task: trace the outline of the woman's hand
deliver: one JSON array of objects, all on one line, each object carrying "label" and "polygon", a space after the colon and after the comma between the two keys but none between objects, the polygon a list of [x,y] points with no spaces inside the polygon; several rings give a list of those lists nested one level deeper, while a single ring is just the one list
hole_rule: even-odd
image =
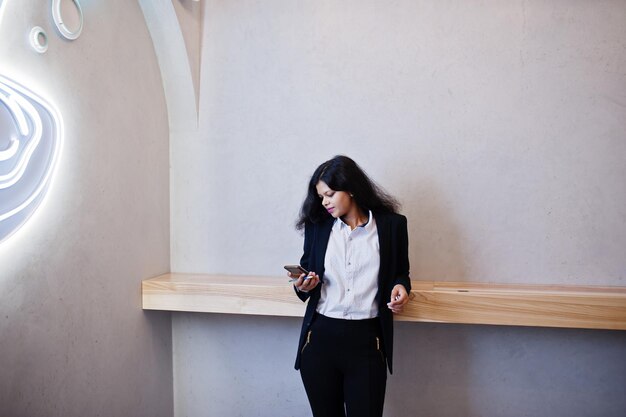
[{"label": "woman's hand", "polygon": [[408,303],[409,299],[409,295],[406,290],[404,286],[400,284],[398,284],[393,287],[390,301],[387,305],[390,310],[394,313],[398,313],[402,312],[403,307]]},{"label": "woman's hand", "polygon": [[316,273],[311,271],[307,274],[295,275],[288,272],[288,276],[293,279],[298,278],[293,284],[295,288],[299,291],[304,292],[308,292],[315,288],[319,284],[320,280],[319,276],[315,274]]}]

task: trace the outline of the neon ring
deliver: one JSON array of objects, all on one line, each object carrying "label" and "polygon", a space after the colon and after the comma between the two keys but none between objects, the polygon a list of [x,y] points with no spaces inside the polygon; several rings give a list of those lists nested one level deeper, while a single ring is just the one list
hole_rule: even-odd
[{"label": "neon ring", "polygon": [[32,47],[36,52],[41,53],[45,53],[48,48],[48,39],[46,33],[41,27],[37,26],[32,28],[30,34],[29,39]]},{"label": "neon ring", "polygon": [[72,0],[78,12],[80,22],[78,27],[74,31],[66,25],[63,21],[61,9],[61,0],[52,0],[52,14],[55,24],[62,36],[69,40],[73,40],[77,39],[80,35],[82,31],[83,27],[83,13],[80,4],[79,0]]}]

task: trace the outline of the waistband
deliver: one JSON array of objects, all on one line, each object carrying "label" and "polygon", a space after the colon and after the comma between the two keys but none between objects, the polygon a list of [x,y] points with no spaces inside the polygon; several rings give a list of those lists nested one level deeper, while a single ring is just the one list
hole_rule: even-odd
[{"label": "waistband", "polygon": [[354,320],[343,319],[328,317],[316,312],[313,319],[313,322],[325,323],[333,325],[346,327],[353,328],[370,328],[379,326],[380,322],[378,317],[368,319]]}]

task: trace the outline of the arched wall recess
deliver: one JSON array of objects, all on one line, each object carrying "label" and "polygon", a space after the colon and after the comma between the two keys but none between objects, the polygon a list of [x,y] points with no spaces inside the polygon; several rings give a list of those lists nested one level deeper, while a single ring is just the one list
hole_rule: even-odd
[{"label": "arched wall recess", "polygon": [[[65,38],[69,40],[74,40],[78,38],[82,32],[84,20],[82,9],[79,0],[52,0],[52,14],[53,20],[60,34]],[[75,8],[78,20],[75,24],[71,23],[71,20],[67,13],[64,13],[64,3],[72,3]]]},{"label": "arched wall recess", "polygon": [[0,75],[0,243],[22,226],[35,211],[45,196],[61,152],[63,131],[61,117],[52,105],[28,89],[11,80]]},{"label": "arched wall recess", "polygon": [[183,34],[171,0],[139,0],[139,4],[144,15],[146,23],[152,39],[159,64],[167,106],[170,131],[181,131],[197,128],[198,118],[198,111],[196,105],[195,89]]}]

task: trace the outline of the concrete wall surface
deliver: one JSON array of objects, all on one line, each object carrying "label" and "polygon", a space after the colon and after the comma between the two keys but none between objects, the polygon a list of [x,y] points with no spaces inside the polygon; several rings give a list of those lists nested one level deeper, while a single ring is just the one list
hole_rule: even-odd
[{"label": "concrete wall surface", "polygon": [[[384,416],[393,417],[443,417],[466,416],[514,417],[522,416],[569,417],[620,417],[626,409],[626,333],[613,331],[412,323],[396,323],[394,373],[388,379]],[[311,415],[299,374],[293,367],[301,320],[294,318],[191,314],[177,314],[173,316],[176,416],[298,417]]]},{"label": "concrete wall surface", "polygon": [[[172,146],[172,271],[186,272],[283,275],[282,265],[298,261],[303,238],[292,228],[310,175],[318,164],[340,152],[352,156],[382,185],[401,200],[410,228],[410,256],[413,279],[498,282],[626,285],[626,192],[624,187],[626,147],[626,2],[622,1],[303,1],[216,1],[204,1],[198,132],[189,132]],[[390,378],[386,414],[391,417],[626,416],[626,336],[621,332],[400,323],[397,327],[396,373]],[[173,315],[175,416],[309,416],[307,401],[293,366],[299,325],[296,319],[188,314]]]},{"label": "concrete wall surface", "polygon": [[[0,13],[0,73],[30,88],[55,105],[64,119],[65,133],[63,152],[48,197],[26,226],[0,245],[0,417],[171,416],[173,411],[170,314],[158,312],[147,314],[141,310],[140,280],[169,270],[169,197],[167,113],[158,65],[141,10],[136,3],[122,0],[83,1],[84,27],[81,37],[72,42],[62,39],[53,26],[49,1],[27,0],[6,0]],[[33,26],[40,26],[48,33],[48,52],[40,55],[30,48],[27,36]]]}]

